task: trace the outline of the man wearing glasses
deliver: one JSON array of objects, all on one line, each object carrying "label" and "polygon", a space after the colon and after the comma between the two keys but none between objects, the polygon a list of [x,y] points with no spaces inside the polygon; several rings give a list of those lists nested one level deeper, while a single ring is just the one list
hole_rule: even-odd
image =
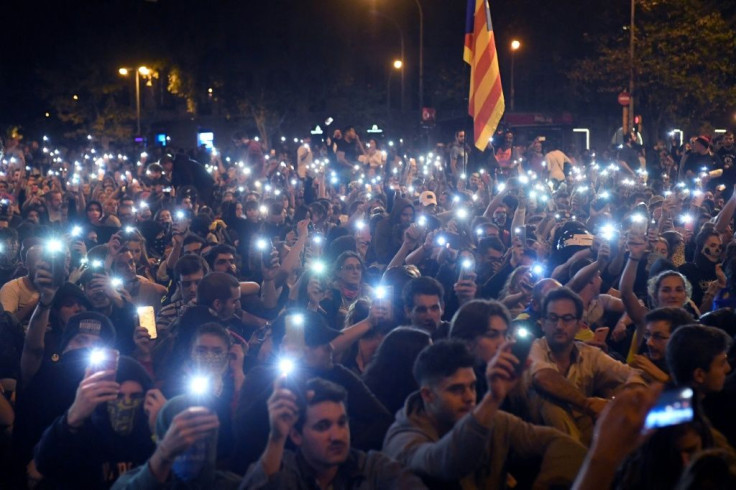
[{"label": "man wearing glasses", "polygon": [[554,427],[568,434],[585,445],[589,445],[595,420],[605,407],[609,397],[625,384],[644,383],[639,371],[613,359],[599,349],[574,340],[582,323],[583,303],[579,296],[567,288],[560,288],[550,292],[543,301],[542,329],[545,337],[535,340],[529,356],[532,361],[530,373],[535,394],[534,399],[535,411],[545,425]]}]

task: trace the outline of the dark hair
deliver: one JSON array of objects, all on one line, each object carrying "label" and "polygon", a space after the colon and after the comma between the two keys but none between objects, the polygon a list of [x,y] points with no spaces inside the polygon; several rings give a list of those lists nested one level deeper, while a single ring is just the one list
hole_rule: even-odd
[{"label": "dark hair", "polygon": [[670,334],[674,333],[675,330],[683,325],[692,324],[694,320],[690,314],[685,310],[681,308],[667,307],[662,307],[649,311],[645,316],[645,322],[648,323],[660,321],[665,321],[669,323]]},{"label": "dark hair", "polygon": [[400,327],[393,330],[383,339],[363,375],[363,379],[367,386],[390,412],[394,413],[402,407],[407,396],[419,388],[412,372],[412,368],[420,352],[431,344],[431,337],[426,331],[410,327]]},{"label": "dark hair", "polygon": [[704,227],[697,235],[695,238],[696,252],[696,256],[701,253],[706,241],[713,236],[720,238],[720,234],[712,228],[706,228]]},{"label": "dark hair", "polygon": [[182,243],[182,247],[184,247],[192,243],[200,243],[203,247],[206,245],[206,241],[200,236],[192,233],[188,233],[184,238]]},{"label": "dark hair", "polygon": [[490,318],[495,316],[501,318],[507,325],[511,325],[511,316],[507,308],[499,302],[494,300],[486,300],[476,299],[468,302],[461,306],[452,318],[449,337],[463,340],[469,342],[486,333],[488,329]]},{"label": "dark hair", "polygon": [[719,309],[709,312],[701,316],[698,323],[709,326],[718,328],[726,332],[732,338],[736,333],[736,312],[731,308],[719,308]]},{"label": "dark hair", "polygon": [[692,384],[693,372],[699,368],[708,372],[715,357],[728,350],[731,340],[724,332],[716,328],[694,324],[679,327],[670,338],[666,350],[666,359],[669,370],[676,384],[680,386],[687,386]]},{"label": "dark hair", "polygon": [[232,347],[233,339],[227,330],[222,325],[213,322],[209,322],[198,327],[195,334],[192,338],[190,348],[191,349],[196,341],[196,339],[203,335],[212,335],[220,338],[226,344],[228,351]]},{"label": "dark hair", "polygon": [[306,411],[307,407],[316,405],[325,402],[330,402],[347,404],[347,391],[342,386],[327,380],[320,378],[314,378],[307,381],[304,392],[313,392],[313,396],[306,402],[306,406],[300,412],[299,417],[294,426],[298,433],[302,431],[303,425],[306,420]]},{"label": "dark hair", "polygon": [[715,448],[698,453],[683,473],[675,489],[676,490],[719,490],[730,489],[736,487],[736,457],[728,450],[719,448]]},{"label": "dark hair", "polygon": [[[488,249],[492,249],[504,253],[506,252],[506,248],[501,240],[498,237],[493,236],[487,237],[481,239],[478,244],[478,253],[484,256]],[[486,224],[482,225],[486,227]]]},{"label": "dark hair", "polygon": [[202,257],[197,255],[189,254],[181,257],[177,261],[174,268],[173,279],[178,280],[183,275],[187,275],[195,273],[199,271],[204,271],[205,275],[209,272],[209,267]]},{"label": "dark hair", "polygon": [[214,264],[216,259],[218,255],[225,254],[232,254],[235,258],[236,252],[235,248],[229,245],[225,244],[220,244],[213,247],[206,253],[205,258],[210,268],[210,269],[214,269]]},{"label": "dark hair", "polygon": [[441,283],[432,277],[423,276],[421,277],[415,278],[408,282],[404,288],[402,294],[405,307],[412,309],[414,305],[414,297],[417,295],[439,296],[438,297],[442,303],[444,296],[444,289]]},{"label": "dark hair", "polygon": [[472,368],[475,363],[474,358],[463,341],[452,339],[443,339],[423,349],[419,354],[413,366],[413,375],[420,387],[429,384],[434,384],[443,378],[452,376],[458,369],[465,368]]},{"label": "dark hair", "polygon": [[349,258],[354,258],[360,262],[361,269],[364,273],[364,264],[363,260],[357,252],[348,250],[341,253],[336,259],[334,263],[334,267],[333,274],[337,272]]},{"label": "dark hair", "polygon": [[198,305],[211,306],[215,300],[219,300],[224,301],[231,297],[232,293],[232,289],[241,287],[238,281],[233,275],[221,272],[211,272],[205,276],[198,285],[197,290],[196,301]]},{"label": "dark hair", "polygon": [[572,301],[574,303],[576,311],[576,317],[579,321],[583,315],[584,306],[580,296],[567,287],[563,287],[550,291],[543,300],[542,311],[544,315],[546,315],[549,304],[555,301],[566,300]]}]

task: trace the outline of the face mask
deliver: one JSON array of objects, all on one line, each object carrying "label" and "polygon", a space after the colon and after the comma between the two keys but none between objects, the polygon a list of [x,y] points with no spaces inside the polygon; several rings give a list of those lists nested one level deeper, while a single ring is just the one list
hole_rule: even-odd
[{"label": "face mask", "polygon": [[176,477],[185,482],[192,481],[198,476],[206,461],[210,442],[210,437],[196,442],[181,455],[176,458],[172,465],[172,470]]},{"label": "face mask", "polygon": [[219,354],[211,352],[204,353],[194,353],[192,357],[197,367],[202,370],[213,373],[219,373],[223,371],[227,365],[228,359],[228,354],[226,353]]},{"label": "face mask", "polygon": [[114,432],[121,436],[126,436],[130,435],[133,429],[136,416],[138,410],[142,403],[142,398],[138,397],[127,400],[123,398],[107,402],[107,410],[111,426]]}]

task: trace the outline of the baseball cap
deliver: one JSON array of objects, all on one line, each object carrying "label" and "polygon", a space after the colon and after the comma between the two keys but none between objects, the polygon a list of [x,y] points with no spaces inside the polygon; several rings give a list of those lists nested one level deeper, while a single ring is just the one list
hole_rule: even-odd
[{"label": "baseball cap", "polygon": [[420,194],[419,200],[424,207],[431,205],[437,205],[437,201],[435,193],[431,191],[425,191]]},{"label": "baseball cap", "polygon": [[71,340],[78,334],[83,334],[99,336],[104,344],[110,346],[115,342],[116,336],[116,332],[113,325],[107,317],[97,312],[89,311],[79,313],[73,316],[68,320],[60,345],[60,350],[63,351]]}]

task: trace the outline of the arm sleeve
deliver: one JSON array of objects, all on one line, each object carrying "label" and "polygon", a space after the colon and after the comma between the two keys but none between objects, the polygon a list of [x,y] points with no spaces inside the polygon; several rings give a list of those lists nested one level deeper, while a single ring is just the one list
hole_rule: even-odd
[{"label": "arm sleeve", "polygon": [[498,412],[499,426],[501,422],[508,426],[510,447],[513,453],[523,459],[530,458],[541,458],[541,465],[533,488],[549,488],[558,485],[564,485],[568,486],[573,482],[586,454],[586,449],[580,444],[556,429],[529,424],[510,414]]},{"label": "arm sleeve", "polygon": [[384,445],[383,452],[396,460],[418,475],[445,480],[457,480],[472,472],[487,459],[486,449],[491,429],[487,429],[478,422],[472,414],[468,414],[457,423],[454,428],[438,441],[433,441],[430,436],[418,429],[412,428],[392,432],[388,435]]}]

